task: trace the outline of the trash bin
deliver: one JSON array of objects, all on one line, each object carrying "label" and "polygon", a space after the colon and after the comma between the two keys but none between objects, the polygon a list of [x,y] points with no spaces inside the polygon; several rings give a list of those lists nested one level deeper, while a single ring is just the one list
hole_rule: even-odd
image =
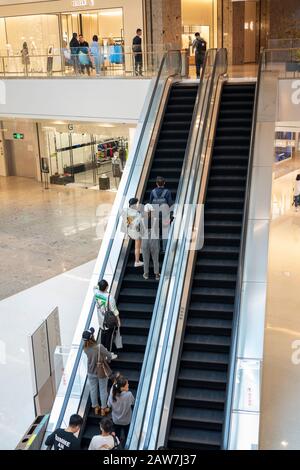
[{"label": "trash bin", "polygon": [[110,188],[110,180],[108,176],[104,174],[99,177],[99,190],[109,190]]}]

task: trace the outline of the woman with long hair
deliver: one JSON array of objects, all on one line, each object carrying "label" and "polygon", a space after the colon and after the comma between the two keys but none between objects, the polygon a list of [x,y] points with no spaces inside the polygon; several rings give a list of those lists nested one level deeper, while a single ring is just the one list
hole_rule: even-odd
[{"label": "woman with long hair", "polygon": [[[117,436],[121,442],[125,443],[128,435],[131,420],[132,416],[132,407],[134,403],[134,399],[133,395],[129,390],[129,383],[126,377],[120,376],[114,384],[110,393],[108,400],[108,405],[112,411],[112,418]],[[122,431],[124,433],[124,437],[122,440]]]},{"label": "woman with long hair", "polygon": [[[111,411],[107,406],[108,390],[108,379],[107,372],[108,363],[113,359],[117,358],[117,355],[109,352],[102,344],[98,344],[94,336],[95,328],[91,328],[83,332],[82,337],[84,344],[84,351],[88,360],[88,380],[90,391],[90,395],[92,406],[94,409],[96,415],[100,414],[104,416]],[[99,391],[100,395],[101,407],[99,405]],[[98,367],[100,363],[102,366]]]}]

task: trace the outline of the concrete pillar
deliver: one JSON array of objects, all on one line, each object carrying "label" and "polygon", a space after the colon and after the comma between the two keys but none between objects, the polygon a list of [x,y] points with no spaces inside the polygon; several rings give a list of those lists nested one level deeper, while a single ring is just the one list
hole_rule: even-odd
[{"label": "concrete pillar", "polygon": [[145,35],[148,48],[152,45],[158,46],[181,47],[182,22],[181,7],[181,0],[144,0],[145,23],[146,27]]}]

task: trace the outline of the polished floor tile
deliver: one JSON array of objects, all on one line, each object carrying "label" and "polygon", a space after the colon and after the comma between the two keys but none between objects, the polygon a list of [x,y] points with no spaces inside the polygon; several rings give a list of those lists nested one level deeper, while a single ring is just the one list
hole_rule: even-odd
[{"label": "polished floor tile", "polygon": [[44,190],[40,183],[30,179],[14,177],[0,177],[0,255],[1,262],[0,275],[0,300],[52,277],[81,265],[97,257],[101,242],[99,234],[104,232],[106,207],[108,204],[108,211],[115,198],[115,192],[96,191],[85,189],[64,187],[52,185],[49,190]]},{"label": "polished floor tile", "polygon": [[260,449],[300,449],[300,413],[299,409],[300,371],[300,298],[299,294],[300,284],[300,212],[295,212],[291,205],[293,197],[293,187],[297,171],[288,174],[275,180],[273,184],[272,201],[272,211],[273,219],[271,223],[269,251],[268,286],[264,352],[260,433]]}]

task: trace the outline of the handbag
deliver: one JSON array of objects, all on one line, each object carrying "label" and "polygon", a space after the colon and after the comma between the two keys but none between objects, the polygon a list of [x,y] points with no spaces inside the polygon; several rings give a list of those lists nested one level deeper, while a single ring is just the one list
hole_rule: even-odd
[{"label": "handbag", "polygon": [[119,443],[115,435],[111,434],[112,438],[113,436],[114,443],[114,447],[110,450],[122,450],[122,447],[120,441]]},{"label": "handbag", "polygon": [[120,332],[120,328],[117,328],[114,339],[114,342],[117,349],[121,349],[123,348],[123,344],[122,337]]},{"label": "handbag", "polygon": [[110,310],[109,306],[109,302],[110,296],[109,294],[107,304],[105,308],[103,323],[104,328],[109,329],[115,328],[118,324],[117,319],[114,313]]},{"label": "handbag", "polygon": [[101,360],[101,355],[100,348],[99,346],[98,351],[97,365],[96,367],[97,373],[97,377],[99,378],[103,378],[103,373],[106,378],[110,378],[111,377],[113,373],[106,360]]}]

